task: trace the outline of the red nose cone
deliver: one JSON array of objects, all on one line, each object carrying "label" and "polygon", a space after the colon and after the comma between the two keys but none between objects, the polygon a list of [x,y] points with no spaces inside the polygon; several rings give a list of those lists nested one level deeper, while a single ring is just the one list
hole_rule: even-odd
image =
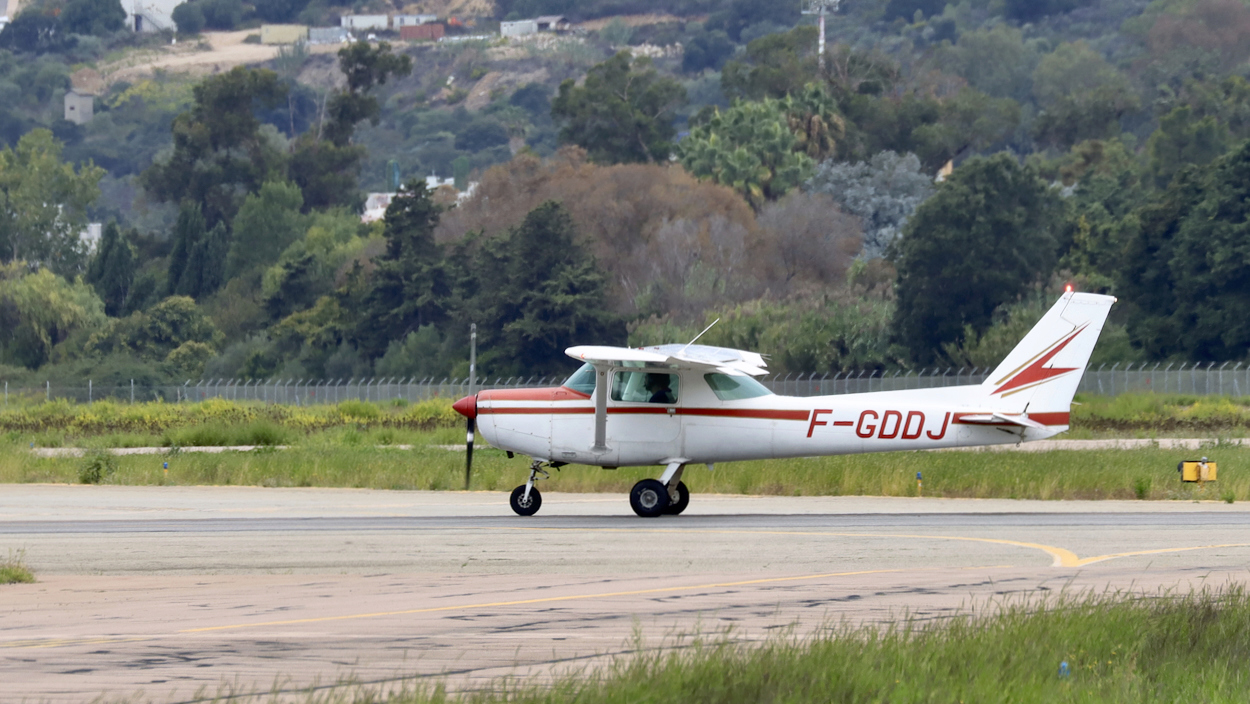
[{"label": "red nose cone", "polygon": [[454,410],[467,418],[475,418],[477,414],[476,401],[476,395],[464,397],[452,405]]}]

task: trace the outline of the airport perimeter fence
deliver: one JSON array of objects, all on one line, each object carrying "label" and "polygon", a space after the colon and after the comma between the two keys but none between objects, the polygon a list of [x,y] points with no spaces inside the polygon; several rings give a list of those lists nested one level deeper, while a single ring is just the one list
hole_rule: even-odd
[{"label": "airport perimeter fence", "polygon": [[[459,399],[470,392],[469,379],[415,378],[312,380],[296,379],[187,381],[180,385],[146,385],[142,384],[69,386],[46,383],[41,387],[11,387],[5,382],[3,405],[59,399],[85,403],[106,399],[123,402],[192,402],[218,398],[290,405],[333,404],[348,400],[413,403],[434,398]],[[1161,393],[1240,396],[1250,395],[1250,367],[1243,363],[1130,364],[1094,365],[1087,369],[1077,390],[1082,393],[1113,396],[1123,393]],[[985,381],[991,368],[930,368],[918,370],[775,374],[759,379],[776,394],[798,396],[830,395],[979,384]],[[529,388],[560,385],[565,377],[478,377],[473,389]]]}]

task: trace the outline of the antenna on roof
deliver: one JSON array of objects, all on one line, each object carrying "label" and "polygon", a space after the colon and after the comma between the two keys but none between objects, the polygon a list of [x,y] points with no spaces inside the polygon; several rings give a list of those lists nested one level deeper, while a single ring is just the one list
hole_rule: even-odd
[{"label": "antenna on roof", "polygon": [[713,323],[709,325],[701,332],[697,335],[683,348],[681,353],[684,354],[687,348],[692,345],[709,330],[721,320],[718,317]]}]

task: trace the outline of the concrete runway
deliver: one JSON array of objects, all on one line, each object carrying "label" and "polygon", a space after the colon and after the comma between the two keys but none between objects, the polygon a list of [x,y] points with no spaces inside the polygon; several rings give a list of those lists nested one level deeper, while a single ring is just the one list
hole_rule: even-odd
[{"label": "concrete runway", "polygon": [[1151,593],[1246,581],[1250,559],[1250,506],[1242,504],[1159,502],[1054,502],[838,497],[694,496],[686,515],[653,520],[634,518],[623,496],[548,493],[540,515],[526,520],[511,515],[505,494],[404,492],[362,490],[0,485],[0,552],[23,550],[40,583],[0,586],[0,701],[81,702],[94,697],[177,703],[215,694],[281,691],[300,702],[308,686],[342,683],[383,691],[442,677],[454,689],[479,687],[496,677],[541,675],[594,666],[638,648],[681,646],[696,632],[754,641],[791,629],[803,634],[842,619],[859,622],[945,617],[977,605],[1065,591],[1120,589]]}]

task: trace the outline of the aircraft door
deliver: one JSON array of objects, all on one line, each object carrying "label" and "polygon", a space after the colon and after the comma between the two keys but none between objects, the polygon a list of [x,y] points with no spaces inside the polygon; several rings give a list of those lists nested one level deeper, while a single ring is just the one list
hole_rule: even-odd
[{"label": "aircraft door", "polygon": [[640,370],[614,371],[608,405],[608,444],[620,447],[619,461],[622,465],[655,463],[667,458],[681,456],[681,419],[678,412],[681,402],[681,376],[669,369],[645,368]]}]

